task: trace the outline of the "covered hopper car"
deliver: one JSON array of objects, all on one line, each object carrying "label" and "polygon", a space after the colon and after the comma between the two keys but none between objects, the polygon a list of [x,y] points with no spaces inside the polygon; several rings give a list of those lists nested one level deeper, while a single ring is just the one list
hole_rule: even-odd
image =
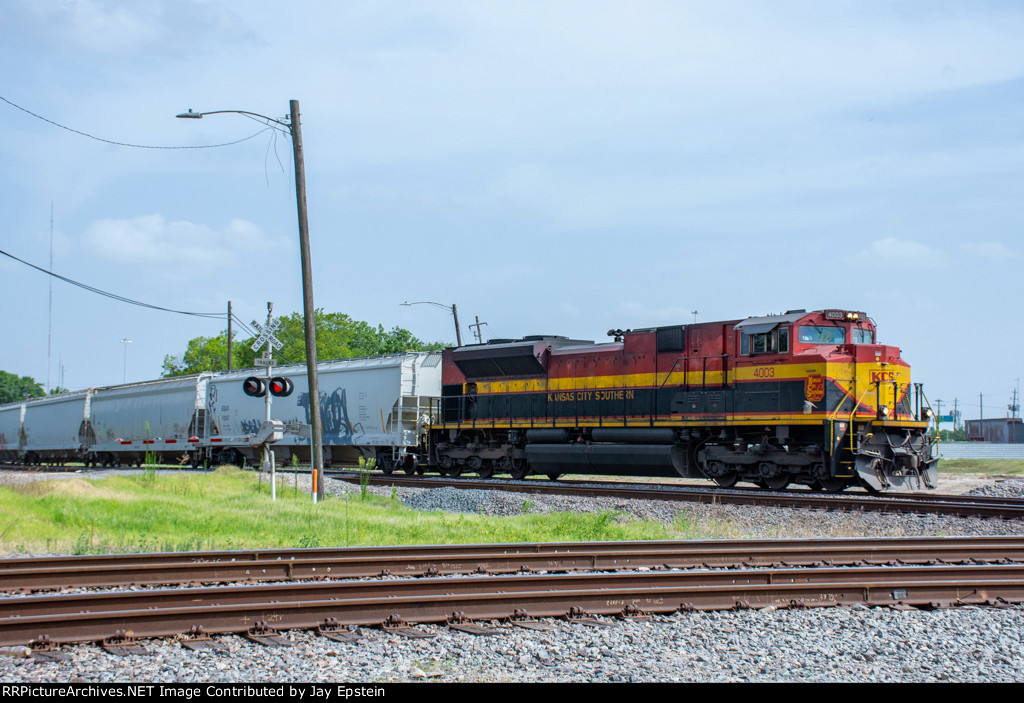
[{"label": "covered hopper car", "polygon": [[[89,466],[131,465],[150,460],[196,466],[253,461],[262,451],[250,442],[265,418],[265,398],[245,395],[242,382],[255,373],[252,369],[238,372],[202,374],[100,388],[28,400],[0,406],[0,461],[36,464],[82,462]],[[325,462],[354,462],[358,457],[374,458],[384,470],[412,464],[424,432],[431,401],[440,394],[440,352],[410,352],[401,354],[321,362],[318,367]],[[306,462],[310,455],[308,434],[300,431],[309,421],[309,398],[305,364],[274,367],[274,376],[292,380],[293,392],[286,397],[272,398],[272,415],[298,431],[286,433],[272,446],[277,460],[285,462],[293,455]]]},{"label": "covered hopper car", "polygon": [[429,462],[447,475],[507,473],[518,479],[534,472],[554,478],[563,473],[679,476],[710,479],[724,488],[746,481],[775,490],[794,482],[833,492],[859,483],[873,492],[893,488],[933,488],[937,485],[936,458],[926,433],[931,414],[920,384],[911,383],[910,370],[897,347],[877,342],[875,324],[862,312],[832,309],[812,312],[795,310],[779,315],[645,329],[608,331],[615,341],[601,344],[555,336],[526,337],[448,349],[443,353],[442,390],[429,433]]}]

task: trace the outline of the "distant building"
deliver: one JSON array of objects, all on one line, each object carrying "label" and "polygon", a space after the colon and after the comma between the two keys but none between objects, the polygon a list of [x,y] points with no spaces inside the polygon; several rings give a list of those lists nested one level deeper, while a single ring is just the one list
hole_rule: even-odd
[{"label": "distant building", "polygon": [[970,420],[965,421],[966,437],[968,441],[980,441],[996,443],[1024,444],[1024,421],[1020,418],[992,418],[994,419]]}]

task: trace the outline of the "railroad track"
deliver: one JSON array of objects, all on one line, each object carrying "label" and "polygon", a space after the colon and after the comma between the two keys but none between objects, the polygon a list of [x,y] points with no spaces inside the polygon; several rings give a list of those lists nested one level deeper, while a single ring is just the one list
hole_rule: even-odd
[{"label": "railroad track", "polygon": [[[1006,519],[1024,519],[1024,499],[999,497],[922,494],[824,494],[800,490],[779,491],[720,489],[670,484],[599,482],[557,482],[534,480],[519,481],[488,479],[484,480],[397,476],[393,474],[388,476],[371,475],[369,485],[412,487],[449,487],[507,491],[534,494],[545,494],[744,505],[762,505],[809,509],[938,514],[965,517],[994,517]],[[361,482],[360,474],[352,472],[329,472],[330,477],[353,483]]]},{"label": "railroad track", "polygon": [[[272,635],[274,629],[311,628],[343,634],[347,627],[449,622],[455,620],[522,622],[523,618],[668,613],[680,610],[779,607],[814,607],[854,603],[927,607],[1024,602],[1024,566],[1021,538],[929,538],[905,540],[795,540],[782,542],[773,556],[766,545],[745,550],[739,543],[678,543],[694,563],[702,550],[728,568],[652,568],[622,561],[635,544],[539,545],[500,545],[523,550],[515,558],[542,553],[550,572],[580,569],[585,558],[617,564],[615,572],[529,573],[408,578],[298,581],[269,584],[12,596],[0,598],[0,646],[23,646],[33,642],[100,641],[128,631],[139,637],[158,637],[200,632]],[[429,557],[443,563],[457,547],[408,548],[407,558]],[[493,546],[477,545],[465,548],[476,559],[498,552]],[[669,545],[657,542],[648,553],[661,562]],[[814,567],[779,566],[793,559],[820,564]],[[980,554],[994,563],[948,564],[947,560],[977,561]],[[373,550],[347,550],[366,558]],[[871,559],[896,565],[867,565]],[[757,559],[771,560],[772,566],[760,566]]]},{"label": "railroad track", "polygon": [[466,574],[497,574],[579,570],[737,568],[767,566],[865,565],[1024,562],[1024,536],[988,536],[984,537],[939,537],[842,539],[662,541],[624,542],[497,544],[266,550],[76,556],[0,559],[0,591],[24,593],[60,589],[325,579],[339,579]]}]

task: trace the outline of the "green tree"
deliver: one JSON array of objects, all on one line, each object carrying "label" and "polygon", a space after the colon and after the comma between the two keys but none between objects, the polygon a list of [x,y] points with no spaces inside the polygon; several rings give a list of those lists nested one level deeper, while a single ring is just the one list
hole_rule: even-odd
[{"label": "green tree", "polygon": [[13,374],[0,370],[0,403],[8,403],[22,400],[29,397],[40,397],[45,395],[43,387],[31,377],[25,376],[19,377]]},{"label": "green tree", "polygon": [[[228,366],[227,361],[227,332],[214,337],[197,337],[188,342],[184,354],[180,357],[166,355],[162,366],[163,370],[162,376],[166,377],[187,375],[205,371],[226,370]],[[239,352],[237,340],[231,352],[237,367]]]},{"label": "green tree", "polygon": [[[439,350],[448,346],[442,342],[426,343],[413,336],[408,330],[398,327],[386,332],[381,324],[375,327],[366,322],[355,320],[343,313],[326,313],[319,308],[315,313],[318,360],[325,360],[367,356],[408,351]],[[189,341],[182,357],[166,355],[163,365],[163,377],[177,376],[209,371],[227,370],[227,339],[226,332],[216,337],[199,337]],[[280,318],[281,323],[275,335],[282,343],[282,348],[274,352],[274,358],[281,363],[300,363],[305,361],[305,334],[302,313],[294,313]],[[254,366],[254,360],[263,350],[253,351],[251,347],[256,338],[237,339],[232,347],[233,368],[248,368]]]}]

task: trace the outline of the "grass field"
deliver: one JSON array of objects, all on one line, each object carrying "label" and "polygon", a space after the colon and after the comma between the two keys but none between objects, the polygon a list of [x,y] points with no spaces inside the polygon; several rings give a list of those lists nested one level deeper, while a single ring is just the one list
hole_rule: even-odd
[{"label": "grass field", "polygon": [[[412,511],[394,497],[380,497],[363,490],[344,497],[331,497],[317,505],[279,479],[276,502],[271,500],[269,486],[254,473],[227,466],[210,473],[155,471],[97,479],[42,480],[13,486],[0,486],[0,553],[97,553],[412,544],[732,538],[745,536],[745,530],[717,519],[699,518],[696,511],[682,505],[672,525],[636,519],[618,512],[530,514],[527,500],[522,515],[502,518],[472,514]],[[1024,476],[1024,460],[941,460],[939,473],[946,476]]]},{"label": "grass field", "polygon": [[1002,460],[956,459],[940,459],[938,467],[940,474],[970,476],[1016,477],[1024,476],[1024,460]]},{"label": "grass field", "polygon": [[671,528],[653,521],[638,521],[613,512],[597,513],[528,514],[503,518],[467,514],[425,513],[408,509],[396,499],[376,496],[364,491],[342,498],[330,498],[314,506],[308,496],[279,483],[276,502],[270,499],[269,484],[252,473],[228,467],[206,474],[182,472],[150,472],[93,480],[77,478],[0,487],[0,551],[20,553],[93,553],[403,544],[661,539],[699,537],[702,528],[682,519]]}]

